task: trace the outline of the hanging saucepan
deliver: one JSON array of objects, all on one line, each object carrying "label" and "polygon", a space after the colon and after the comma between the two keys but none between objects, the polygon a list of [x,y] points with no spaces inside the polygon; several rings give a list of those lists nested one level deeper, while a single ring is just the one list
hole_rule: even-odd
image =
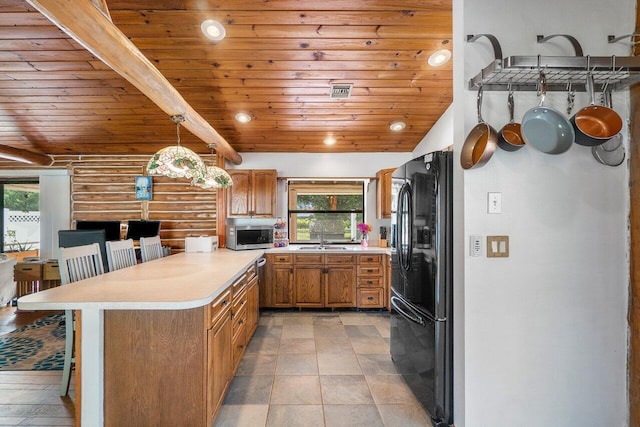
[{"label": "hanging saucepan", "polygon": [[481,84],[477,96],[477,101],[478,123],[470,132],[466,138],[462,148],[460,161],[463,169],[468,169],[480,167],[486,164],[496,150],[498,137],[496,130],[493,128],[482,119],[481,112],[483,89]]},{"label": "hanging saucepan", "polygon": [[498,145],[501,149],[512,152],[517,150],[523,147],[525,143],[521,134],[521,125],[514,122],[514,104],[513,93],[510,82],[508,88],[509,89],[508,100],[507,102],[508,106],[510,121],[502,127],[499,133]]},{"label": "hanging saucepan", "polygon": [[587,77],[586,86],[590,99],[590,105],[580,110],[570,119],[576,134],[575,142],[580,145],[587,146],[596,146],[602,144],[612,138],[620,132],[622,128],[622,120],[618,114],[612,109],[605,106],[595,105],[594,84],[592,73],[588,73]]},{"label": "hanging saucepan", "polygon": [[560,154],[565,152],[571,148],[575,138],[573,127],[567,118],[561,112],[549,107],[544,107],[544,101],[546,93],[546,78],[544,73],[540,72],[539,82],[540,90],[540,101],[538,106],[527,111],[523,117],[521,125],[521,130],[523,138],[526,144],[544,153],[551,154]]}]

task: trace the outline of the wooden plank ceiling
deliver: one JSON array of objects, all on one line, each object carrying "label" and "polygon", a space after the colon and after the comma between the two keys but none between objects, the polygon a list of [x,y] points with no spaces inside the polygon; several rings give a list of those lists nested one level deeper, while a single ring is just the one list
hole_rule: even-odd
[{"label": "wooden plank ceiling", "polygon": [[[354,1],[332,0],[231,0],[213,1],[191,0],[106,0],[114,24],[143,52],[189,103],[239,152],[352,152],[411,151],[452,102],[452,63],[436,68],[427,64],[428,55],[441,48],[452,49],[452,21],[451,0],[364,0]],[[97,59],[22,0],[2,0],[0,8],[0,144],[54,155],[69,154],[149,154],[176,142],[175,126],[168,116],[129,83]],[[227,38],[214,43],[203,35],[199,26],[204,19],[214,19],[226,26]],[[350,99],[330,99],[330,83],[353,83]],[[183,129],[181,142],[200,153],[210,152],[204,143]],[[239,112],[248,112],[254,120],[240,125],[233,117]],[[393,133],[388,125],[398,120],[406,122],[405,130]],[[321,141],[332,134],[338,142],[328,147]]]}]

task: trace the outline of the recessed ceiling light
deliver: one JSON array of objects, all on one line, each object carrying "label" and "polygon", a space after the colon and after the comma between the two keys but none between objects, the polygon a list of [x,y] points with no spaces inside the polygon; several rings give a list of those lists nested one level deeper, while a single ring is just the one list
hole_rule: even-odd
[{"label": "recessed ceiling light", "polygon": [[244,124],[249,122],[253,119],[252,118],[249,114],[242,112],[235,114],[235,119],[239,122]]},{"label": "recessed ceiling light", "polygon": [[329,145],[333,145],[338,141],[332,136],[328,136],[323,140],[324,144]]},{"label": "recessed ceiling light", "polygon": [[406,125],[404,122],[400,121],[396,121],[392,123],[391,122],[390,129],[395,132],[403,130],[406,126]]},{"label": "recessed ceiling light", "polygon": [[429,56],[428,60],[428,64],[432,66],[439,66],[444,64],[450,60],[451,56],[451,51],[446,49],[442,49],[434,52]]},{"label": "recessed ceiling light", "polygon": [[201,25],[201,29],[205,36],[212,40],[218,41],[223,39],[226,35],[226,31],[224,27],[220,23],[216,21],[211,19],[206,19],[208,20],[203,21]]}]

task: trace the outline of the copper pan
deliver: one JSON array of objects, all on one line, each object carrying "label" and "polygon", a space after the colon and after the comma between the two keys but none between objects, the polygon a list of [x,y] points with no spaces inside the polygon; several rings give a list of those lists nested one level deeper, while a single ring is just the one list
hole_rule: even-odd
[{"label": "copper pan", "polygon": [[595,105],[594,86],[593,77],[591,73],[588,73],[586,86],[590,97],[590,105],[581,109],[570,119],[575,131],[575,142],[580,145],[593,147],[604,143],[620,133],[623,125],[621,117],[612,109],[608,107],[599,105]]},{"label": "copper pan", "polygon": [[478,122],[467,136],[463,145],[460,159],[462,168],[467,169],[477,168],[482,166],[487,163],[495,151],[497,146],[498,136],[497,131],[488,124],[482,119],[481,112],[483,89],[481,84],[478,90],[477,101]]},{"label": "copper pan", "polygon": [[514,118],[514,105],[513,92],[509,83],[508,106],[510,119],[509,123],[505,124],[499,133],[499,138],[497,143],[500,148],[506,151],[510,151],[510,152],[518,150],[524,146],[525,144],[521,134],[521,126],[519,123],[515,123]]}]

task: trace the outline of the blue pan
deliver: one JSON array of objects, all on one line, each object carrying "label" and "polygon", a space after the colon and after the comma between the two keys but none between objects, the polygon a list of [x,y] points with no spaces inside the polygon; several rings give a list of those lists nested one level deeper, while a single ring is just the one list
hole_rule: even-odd
[{"label": "blue pan", "polygon": [[525,143],[542,152],[548,154],[560,154],[569,150],[575,141],[575,133],[571,122],[560,112],[552,108],[543,106],[546,93],[546,78],[541,71],[539,80],[540,86],[540,101],[538,106],[527,111],[523,117],[521,125],[521,132]]}]

